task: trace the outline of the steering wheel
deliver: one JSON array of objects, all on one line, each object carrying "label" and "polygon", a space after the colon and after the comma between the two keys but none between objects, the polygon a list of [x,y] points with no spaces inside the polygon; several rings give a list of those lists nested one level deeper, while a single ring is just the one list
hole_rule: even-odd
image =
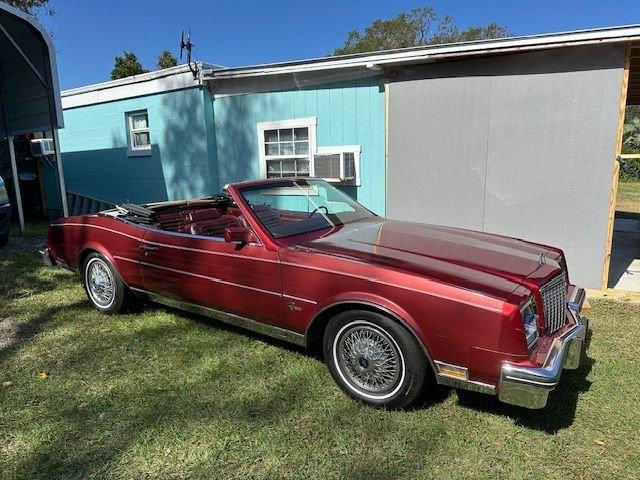
[{"label": "steering wheel", "polygon": [[308,218],[311,218],[319,209],[323,209],[325,210],[325,214],[329,214],[328,210],[326,206],[320,206],[316,208],[308,215]]}]

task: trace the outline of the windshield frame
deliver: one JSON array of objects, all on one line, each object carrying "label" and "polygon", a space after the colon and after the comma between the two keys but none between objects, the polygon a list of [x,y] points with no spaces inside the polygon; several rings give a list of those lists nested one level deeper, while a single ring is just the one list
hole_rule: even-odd
[{"label": "windshield frame", "polygon": [[[251,182],[246,185],[236,184],[234,189],[247,209],[258,223],[265,234],[277,241],[288,241],[292,238],[308,235],[319,232],[340,228],[346,225],[364,220],[379,217],[375,213],[362,205],[346,193],[324,180],[310,177],[298,178],[291,178],[267,180],[259,182]],[[297,188],[302,192],[301,196],[305,196],[310,205],[315,207],[326,223],[316,228],[288,234],[276,234],[266,225],[262,221],[253,209],[251,204],[244,193],[257,190],[266,190],[272,188]],[[337,193],[341,201],[352,207],[355,213],[360,213],[360,217],[347,221],[343,221],[334,213],[323,212],[323,205],[319,205],[304,189],[304,185],[312,186],[315,184],[320,185]]]}]

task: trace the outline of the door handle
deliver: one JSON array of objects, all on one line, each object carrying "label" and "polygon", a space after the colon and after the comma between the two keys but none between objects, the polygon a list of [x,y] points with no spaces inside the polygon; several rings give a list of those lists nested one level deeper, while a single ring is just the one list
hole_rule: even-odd
[{"label": "door handle", "polygon": [[160,249],[159,248],[154,246],[143,244],[142,243],[139,247],[140,251],[141,251],[146,255],[147,255],[151,252],[157,251]]}]

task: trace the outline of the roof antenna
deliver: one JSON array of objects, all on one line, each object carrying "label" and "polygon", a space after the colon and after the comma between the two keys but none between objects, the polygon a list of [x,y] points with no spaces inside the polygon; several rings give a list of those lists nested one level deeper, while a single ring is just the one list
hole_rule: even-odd
[{"label": "roof antenna", "polygon": [[188,66],[194,77],[194,79],[197,79],[199,71],[196,63],[192,61],[192,51],[194,46],[191,41],[191,30],[189,26],[186,43],[185,40],[185,34],[184,29],[181,34],[180,47],[180,59],[182,62],[183,53],[186,49],[186,55]]}]

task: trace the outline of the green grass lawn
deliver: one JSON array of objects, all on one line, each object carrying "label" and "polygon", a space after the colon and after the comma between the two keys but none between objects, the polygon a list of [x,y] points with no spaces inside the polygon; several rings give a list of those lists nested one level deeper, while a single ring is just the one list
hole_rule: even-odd
[{"label": "green grass lawn", "polygon": [[502,405],[491,397],[439,388],[422,407],[403,412],[382,412],[353,402],[338,390],[320,360],[284,344],[178,312],[151,306],[138,314],[105,317],[90,308],[77,278],[69,272],[41,267],[34,254],[15,250],[0,251],[0,321],[9,318],[39,329],[33,337],[0,351],[0,478],[20,478],[346,478],[353,479],[406,478],[572,478],[638,478],[640,464],[640,306],[609,302],[596,303],[590,315],[593,335],[587,361],[579,371],[564,373],[560,388],[550,396],[550,406],[537,412]]},{"label": "green grass lawn", "polygon": [[640,214],[640,182],[631,182],[619,181],[616,206],[616,211],[629,213]]}]

